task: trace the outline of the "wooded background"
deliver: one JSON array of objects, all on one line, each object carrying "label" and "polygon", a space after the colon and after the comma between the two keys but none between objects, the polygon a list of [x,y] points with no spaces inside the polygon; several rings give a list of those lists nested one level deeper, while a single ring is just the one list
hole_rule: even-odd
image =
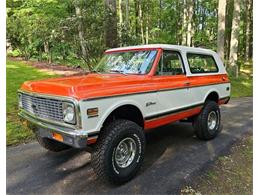
[{"label": "wooded background", "polygon": [[32,59],[36,59],[40,61],[48,61],[48,63],[59,63],[85,67],[94,66],[100,58],[105,49],[115,47],[133,45],[157,43],[163,43],[207,48],[212,49],[218,52],[228,68],[230,74],[239,75],[240,66],[245,63],[251,64],[253,52],[253,0],[73,0],[7,0],[7,48],[9,56],[18,56],[23,57],[27,60]]}]

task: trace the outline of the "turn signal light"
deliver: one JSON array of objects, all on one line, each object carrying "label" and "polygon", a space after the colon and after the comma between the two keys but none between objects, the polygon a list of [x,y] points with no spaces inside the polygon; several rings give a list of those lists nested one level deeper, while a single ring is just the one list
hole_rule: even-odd
[{"label": "turn signal light", "polygon": [[91,109],[87,109],[87,114],[89,118],[98,116],[98,108],[89,108]]},{"label": "turn signal light", "polygon": [[61,135],[57,133],[52,133],[53,140],[54,139],[58,141],[63,142],[64,139],[63,139],[62,135]]}]

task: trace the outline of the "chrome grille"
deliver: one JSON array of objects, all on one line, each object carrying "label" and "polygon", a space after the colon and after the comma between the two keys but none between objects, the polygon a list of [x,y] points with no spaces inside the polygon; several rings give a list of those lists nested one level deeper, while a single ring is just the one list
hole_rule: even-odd
[{"label": "chrome grille", "polygon": [[25,94],[21,94],[21,98],[22,106],[25,110],[41,118],[42,118],[59,121],[63,121],[63,116],[62,101],[54,99],[49,99],[41,97],[37,97]]}]

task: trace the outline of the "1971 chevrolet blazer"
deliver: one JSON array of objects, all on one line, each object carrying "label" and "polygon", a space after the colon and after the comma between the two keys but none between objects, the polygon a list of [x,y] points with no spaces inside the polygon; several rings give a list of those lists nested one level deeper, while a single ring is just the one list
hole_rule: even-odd
[{"label": "1971 chevrolet blazer", "polygon": [[171,45],[155,44],[111,49],[107,50],[99,63],[93,71],[83,76],[76,76],[35,81],[26,81],[18,92],[19,98],[20,116],[33,124],[33,129],[40,145],[49,150],[57,152],[71,147],[82,148],[92,147],[92,162],[94,170],[100,179],[116,183],[123,183],[135,176],[143,161],[145,149],[145,132],[151,129],[177,121],[184,120],[192,122],[196,136],[203,140],[209,140],[217,136],[221,129],[221,115],[219,105],[229,102],[231,86],[224,66],[218,55],[213,51],[205,49]]}]

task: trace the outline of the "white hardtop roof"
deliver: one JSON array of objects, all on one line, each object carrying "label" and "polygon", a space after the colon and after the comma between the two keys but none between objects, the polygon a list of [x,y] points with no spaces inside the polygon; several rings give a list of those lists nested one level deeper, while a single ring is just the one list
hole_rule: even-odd
[{"label": "white hardtop roof", "polygon": [[131,46],[115,48],[106,50],[106,52],[113,52],[125,50],[130,50],[146,48],[159,48],[169,50],[179,50],[189,52],[193,52],[206,53],[210,54],[215,53],[214,51],[207,49],[195,47],[182,46],[178,45],[162,44],[150,44],[146,45],[143,45]]}]

